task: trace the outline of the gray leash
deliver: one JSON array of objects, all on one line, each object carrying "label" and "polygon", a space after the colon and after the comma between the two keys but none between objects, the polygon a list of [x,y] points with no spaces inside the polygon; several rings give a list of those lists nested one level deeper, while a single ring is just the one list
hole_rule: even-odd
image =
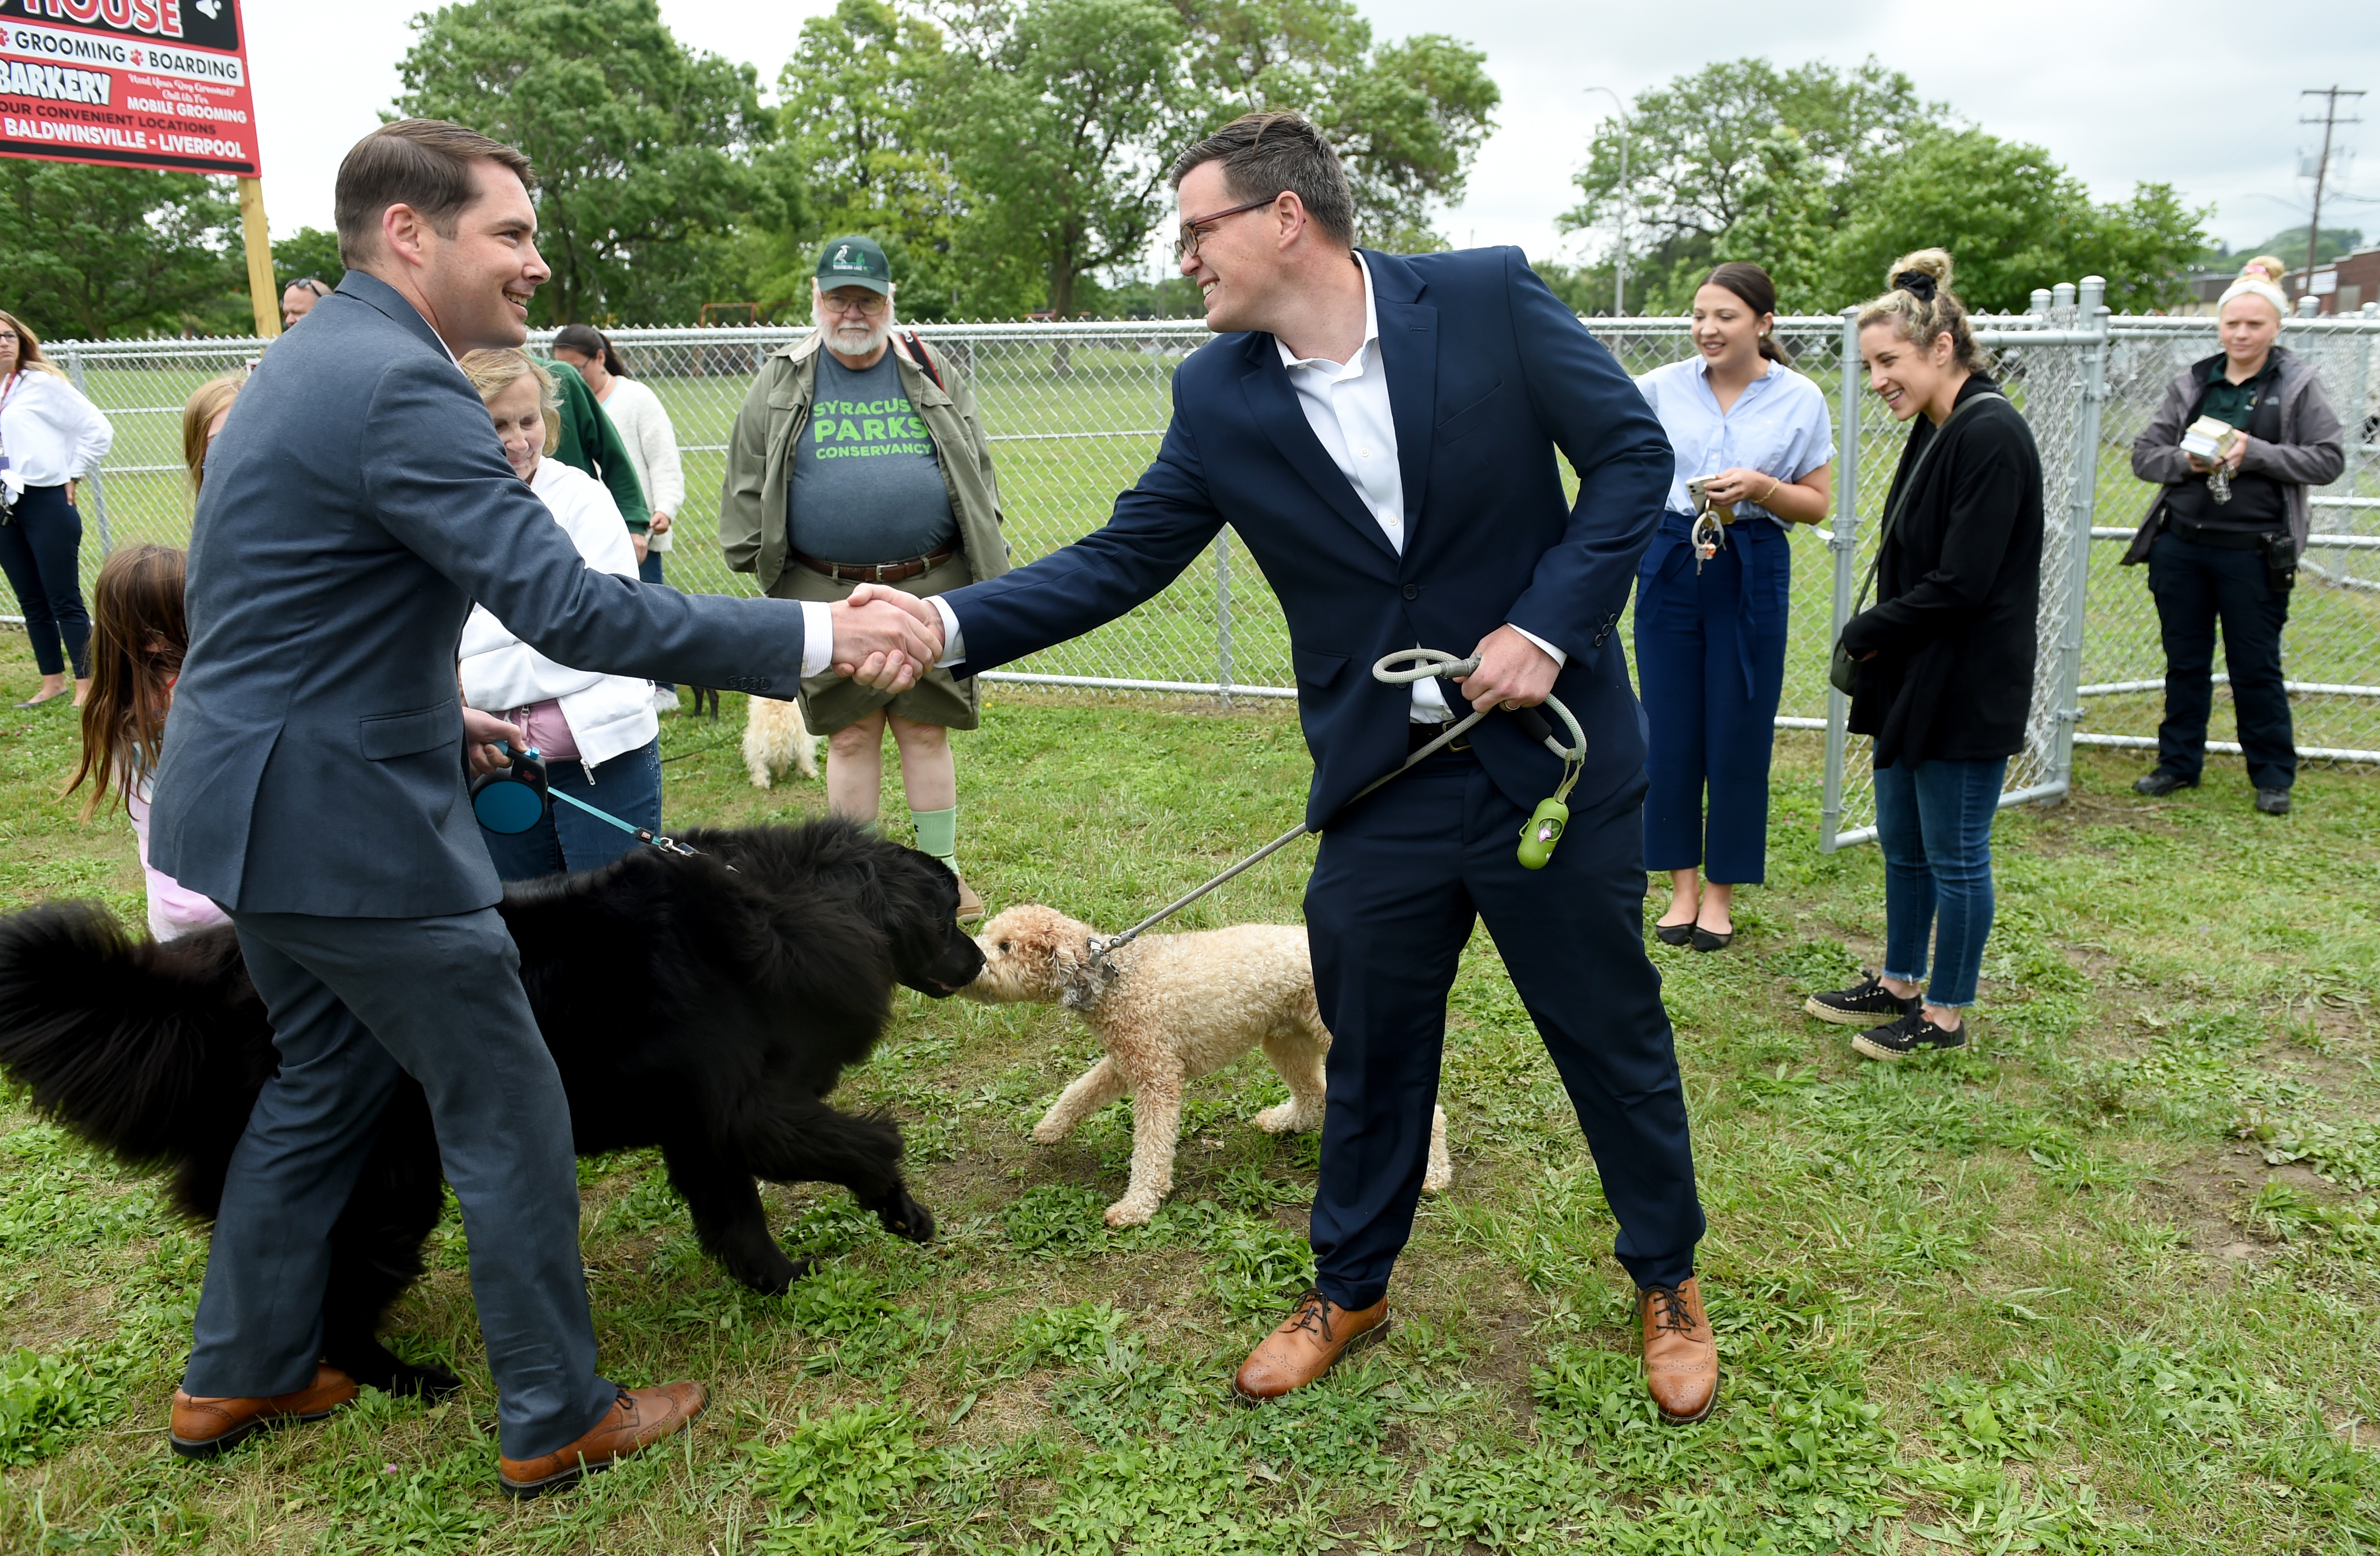
[{"label": "gray leash", "polygon": [[[1101,962],[1151,928],[1299,838],[1322,829],[1302,822],[1249,855],[1115,936],[1090,940],[1092,960]],[[1530,707],[1511,710],[1528,731],[1565,764],[1564,777],[1555,796],[1544,803],[1524,830],[1523,861],[1527,865],[1532,828],[1539,829],[1549,805],[1560,808],[1562,821],[1568,814],[1562,802],[1580,774],[1587,742],[1575,718],[1560,700],[1548,694],[1544,705],[1560,717],[1575,744],[1566,747],[1559,743],[1543,718]],[[1376,681],[1406,685],[1433,676],[1460,681],[1477,670],[1478,656],[1460,659],[1436,649],[1414,648],[1385,656],[1371,668]],[[1485,718],[1489,710],[1476,709],[1410,755],[1403,764],[1368,784],[1346,802],[1351,806],[1443,749]],[[1548,853],[1561,828],[1557,820],[1550,836],[1540,840],[1543,853]],[[1528,868],[1541,867],[1543,856]]]}]

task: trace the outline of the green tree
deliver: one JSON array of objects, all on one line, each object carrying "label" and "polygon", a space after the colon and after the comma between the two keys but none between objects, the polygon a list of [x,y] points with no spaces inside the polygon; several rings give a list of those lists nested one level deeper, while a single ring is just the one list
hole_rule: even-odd
[{"label": "green tree", "polygon": [[[1672,312],[1686,306],[1694,283],[1722,254],[1724,236],[1738,227],[1797,246],[1840,225],[1912,141],[1942,120],[1948,110],[1921,101],[1908,78],[1870,59],[1852,71],[1815,63],[1780,70],[1765,58],[1720,62],[1636,96],[1624,127],[1608,122],[1590,144],[1587,165],[1573,177],[1582,201],[1560,219],[1565,231],[1589,230],[1624,210],[1628,233],[1631,308]],[[1795,246],[1785,252],[1802,278],[1815,274],[1823,262]],[[1629,177],[1623,189],[1620,176],[1621,137],[1628,137]],[[1729,258],[1768,258],[1730,252]]]},{"label": "green tree", "polygon": [[1350,0],[1174,0],[1192,39],[1194,75],[1232,112],[1289,108],[1309,116],[1340,153],[1356,200],[1360,240],[1405,250],[1444,247],[1427,224],[1429,204],[1459,200],[1478,149],[1489,132],[1501,92],[1484,70],[1485,54],[1442,34],[1425,34],[1375,49],[1372,30]]},{"label": "green tree", "polygon": [[1955,288],[1972,308],[1987,312],[2022,310],[2034,288],[2092,272],[2109,281],[2109,305],[2119,311],[2135,311],[2180,300],[2182,268],[2204,247],[2203,212],[2184,209],[2168,186],[2142,186],[2129,203],[2102,206],[2042,148],[1999,139],[1979,129],[1928,134],[1904,152],[1840,231],[1832,269],[1831,303],[1837,308],[1882,290],[1889,265],[1901,254],[1924,247],[1945,247],[1956,260]]},{"label": "green tree", "polygon": [[300,278],[312,276],[335,289],[345,273],[345,266],[341,259],[335,233],[307,226],[286,238],[274,242],[272,247],[277,286],[283,290]]},{"label": "green tree", "polygon": [[539,175],[540,247],[554,273],[535,305],[541,321],[691,321],[721,277],[731,273],[737,223],[774,195],[753,170],[750,152],[774,137],[774,117],[760,106],[753,67],[683,47],[661,20],[655,0],[468,0],[418,18],[419,36],[400,65],[404,113],[455,120],[504,140],[530,156]]},{"label": "green tree", "polygon": [[236,268],[237,208],[228,182],[185,174],[18,159],[0,160],[0,274],[6,275],[6,304],[45,337],[96,339],[204,328],[211,332],[247,318],[244,279]]},{"label": "green tree", "polygon": [[865,232],[884,245],[899,283],[902,315],[914,319],[1009,314],[1037,303],[1043,288],[1039,265],[987,251],[964,232],[973,203],[953,163],[953,64],[942,29],[880,0],[841,0],[832,15],[809,18],[777,85],[787,138],[775,152],[807,187],[810,203],[798,222],[771,228],[755,248],[754,296],[770,307],[807,306],[818,243],[839,233]]},{"label": "green tree", "polygon": [[1213,102],[1191,76],[1183,25],[1160,0],[1029,0],[982,52],[965,57],[953,81],[958,127],[952,166],[976,197],[969,240],[1033,265],[1044,279],[1049,309],[1064,318],[1076,311],[1078,283],[1111,267],[1138,268],[1168,201],[1166,176],[1173,151],[1212,120]]},{"label": "green tree", "polygon": [[[2263,254],[2280,259],[2291,269],[2303,267],[2307,261],[2307,223],[2300,222],[2234,255],[2226,250],[2219,252],[2236,262],[2243,264],[2246,259]],[[2317,247],[2317,263],[2334,259],[2357,249],[2365,236],[2362,229],[2350,227],[2322,228]]]}]

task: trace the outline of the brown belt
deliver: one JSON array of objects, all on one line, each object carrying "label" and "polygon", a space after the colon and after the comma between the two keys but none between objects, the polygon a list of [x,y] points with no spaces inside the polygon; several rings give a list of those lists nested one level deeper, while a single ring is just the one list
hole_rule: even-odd
[{"label": "brown belt", "polygon": [[790,553],[794,561],[820,574],[849,582],[897,583],[927,573],[959,554],[962,546],[955,541],[923,556],[900,561],[868,564],[834,563],[794,549]]}]

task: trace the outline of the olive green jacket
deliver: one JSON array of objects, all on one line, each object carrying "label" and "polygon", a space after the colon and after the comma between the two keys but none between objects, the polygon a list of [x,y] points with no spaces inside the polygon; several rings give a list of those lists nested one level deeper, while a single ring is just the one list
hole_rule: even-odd
[{"label": "olive green jacket", "polygon": [[[731,570],[754,573],[763,591],[773,595],[789,564],[787,493],[795,448],[810,417],[821,336],[817,332],[769,354],[738,414],[727,451],[719,526],[721,549]],[[905,332],[895,332],[892,344],[900,384],[931,437],[972,577],[978,582],[1007,573],[1011,567],[989,445],[970,389],[941,353],[926,346],[944,390],[910,357]]]}]

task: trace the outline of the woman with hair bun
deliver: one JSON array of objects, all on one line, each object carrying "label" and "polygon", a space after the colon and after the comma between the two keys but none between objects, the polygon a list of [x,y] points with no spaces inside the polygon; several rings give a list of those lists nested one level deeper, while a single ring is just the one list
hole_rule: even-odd
[{"label": "woman with hair bun", "polygon": [[1857,665],[1848,728],[1873,738],[1877,837],[1886,865],[1887,941],[1883,971],[1852,988],[1811,996],[1804,1009],[1822,1019],[1868,1028],[1852,1040],[1861,1056],[1881,1060],[1965,1045],[1964,1012],[1974,1004],[1980,963],[1995,910],[1989,837],[2010,756],[2022,750],[2033,695],[2044,513],[2042,464],[2028,425],[1983,370],[1986,361],[1951,285],[1952,258],[1938,247],[1906,256],[1889,270],[1889,290],[1858,312],[1859,344],[1872,387],[1896,419],[1913,423],[1888,495],[1875,573],[1876,603],[1846,623],[1840,642]]},{"label": "woman with hair bun", "polygon": [[[1831,505],[1832,419],[1823,391],[1790,368],[1773,335],[1777,292],[1768,275],[1755,263],[1720,264],[1696,291],[1692,316],[1695,356],[1655,369],[1635,381],[1664,426],[1677,461],[1661,526],[1639,564],[1633,637],[1648,727],[1645,868],[1671,875],[1671,902],[1654,928],[1661,942],[1713,952],[1731,942],[1733,887],[1764,881],[1769,771],[1784,662],[1791,566],[1787,525],[1819,522]],[[1698,512],[1713,515],[1696,538]]]},{"label": "woman with hair bun", "polygon": [[[2276,343],[2288,309],[2279,259],[2251,259],[2218,302],[2219,353],[2192,364],[2171,381],[2159,409],[2132,448],[2133,474],[2160,486],[2123,562],[2147,562],[2167,663],[2157,766],[2133,784],[2137,792],[2156,798],[2200,783],[2212,697],[2212,674],[2218,621],[2239,736],[2259,813],[2288,814],[2297,762],[2291,712],[2280,660],[2296,564],[2311,530],[2308,488],[2336,480],[2345,466],[2342,425],[2310,365]],[[2186,446],[2189,430],[2204,417],[2229,428],[2208,458]]]}]

